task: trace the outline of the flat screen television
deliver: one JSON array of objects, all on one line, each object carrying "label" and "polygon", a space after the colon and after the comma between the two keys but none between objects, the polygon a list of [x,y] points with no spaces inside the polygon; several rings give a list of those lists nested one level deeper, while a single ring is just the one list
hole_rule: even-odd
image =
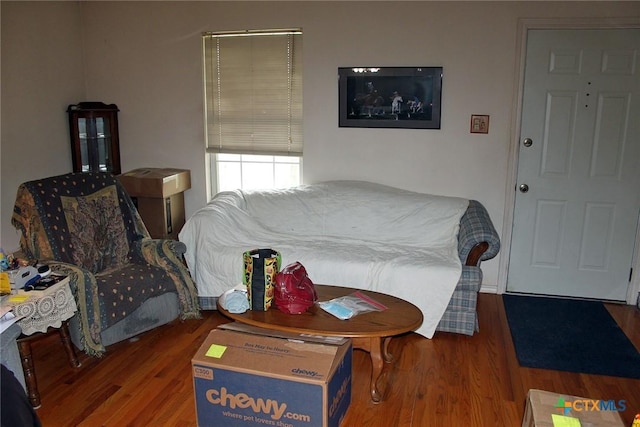
[{"label": "flat screen television", "polygon": [[441,123],[441,100],[443,67],[339,67],[338,71],[339,79],[339,127],[399,128],[440,129]]}]

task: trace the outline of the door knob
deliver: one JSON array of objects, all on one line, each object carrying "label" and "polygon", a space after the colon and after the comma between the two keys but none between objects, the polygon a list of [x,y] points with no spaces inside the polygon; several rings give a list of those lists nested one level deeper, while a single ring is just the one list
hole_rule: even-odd
[{"label": "door knob", "polygon": [[520,192],[524,193],[528,192],[529,188],[527,184],[521,184],[519,187]]},{"label": "door knob", "polygon": [[530,138],[525,138],[523,141],[523,145],[526,147],[529,147],[533,144],[533,140]]}]

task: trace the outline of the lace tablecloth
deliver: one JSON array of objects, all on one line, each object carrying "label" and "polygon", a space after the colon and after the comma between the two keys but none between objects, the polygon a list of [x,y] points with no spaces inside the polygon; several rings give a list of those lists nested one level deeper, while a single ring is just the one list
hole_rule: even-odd
[{"label": "lace tablecloth", "polygon": [[58,283],[43,291],[33,291],[29,292],[19,291],[17,296],[27,296],[28,299],[18,302],[11,302],[10,297],[3,301],[2,305],[11,305],[15,316],[19,319],[17,323],[21,328],[24,335],[30,335],[39,332],[45,333],[49,327],[58,328],[62,326],[62,322],[72,317],[77,310],[76,303],[69,286],[69,280],[67,279]]}]

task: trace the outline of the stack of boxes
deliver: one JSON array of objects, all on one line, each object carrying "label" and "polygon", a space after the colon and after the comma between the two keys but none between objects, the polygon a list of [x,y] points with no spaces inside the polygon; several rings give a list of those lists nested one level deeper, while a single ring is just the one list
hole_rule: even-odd
[{"label": "stack of boxes", "polygon": [[177,240],[178,234],[185,222],[184,192],[191,187],[190,170],[166,168],[140,168],[120,175],[117,177],[136,205],[139,213],[152,238]]}]

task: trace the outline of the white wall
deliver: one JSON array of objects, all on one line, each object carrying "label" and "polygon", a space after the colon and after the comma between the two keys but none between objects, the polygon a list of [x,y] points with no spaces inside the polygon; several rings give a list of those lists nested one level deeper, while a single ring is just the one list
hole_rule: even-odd
[{"label": "white wall", "polygon": [[[519,18],[543,17],[640,16],[640,2],[434,2],[430,1],[328,2],[82,2],[77,9],[68,4],[56,10],[53,25],[41,8],[54,8],[40,3],[26,3],[20,6],[2,7],[3,125],[7,103],[23,102],[26,106],[37,106],[50,126],[19,140],[24,144],[35,145],[45,159],[55,156],[56,167],[23,170],[17,180],[15,163],[24,151],[13,145],[6,147],[3,127],[2,214],[2,243],[10,248],[17,245],[8,223],[13,196],[5,196],[5,191],[14,191],[20,181],[71,169],[64,112],[66,104],[83,100],[116,103],[120,109],[121,162],[124,171],[143,166],[189,168],[192,172],[192,189],[185,193],[187,216],[206,203],[200,33],[207,31],[296,27],[304,28],[304,109],[305,133],[304,182],[332,179],[364,179],[417,191],[476,198],[486,205],[500,233],[502,229],[508,173],[507,169],[517,78],[515,74],[517,25]],[[442,130],[421,130],[342,128],[337,127],[337,68],[341,66],[400,66],[405,65],[444,66]],[[14,63],[16,54],[7,57],[12,63],[5,66],[5,44],[13,46],[15,36],[26,32],[16,21],[50,26],[77,19],[79,9],[79,20],[64,28],[73,47],[57,44],[49,47],[54,57],[68,54],[82,38],[84,61],[84,93],[76,87],[55,87],[38,80],[36,84],[47,100],[30,90],[25,101],[17,99],[24,94],[17,90],[5,97],[4,68],[16,74],[27,72],[25,60]],[[470,114],[489,114],[491,119],[489,135],[469,134]],[[6,120],[15,133],[31,124],[26,107]],[[485,284],[496,286],[499,263],[497,259],[484,263]],[[70,66],[61,62],[52,67],[55,73],[65,74]],[[11,28],[5,32],[5,9],[11,9]],[[41,49],[38,39],[24,46],[29,50]],[[14,168],[5,174],[5,155]],[[53,138],[59,142],[43,148],[43,142]]]},{"label": "white wall", "polygon": [[81,19],[79,5],[74,2],[10,2],[2,1],[0,5],[1,21],[1,78],[0,203],[0,244],[7,251],[15,251],[18,247],[18,235],[10,222],[18,184],[28,180],[65,173],[72,169],[71,155],[66,110],[67,106],[84,99],[83,65],[81,51]]}]

